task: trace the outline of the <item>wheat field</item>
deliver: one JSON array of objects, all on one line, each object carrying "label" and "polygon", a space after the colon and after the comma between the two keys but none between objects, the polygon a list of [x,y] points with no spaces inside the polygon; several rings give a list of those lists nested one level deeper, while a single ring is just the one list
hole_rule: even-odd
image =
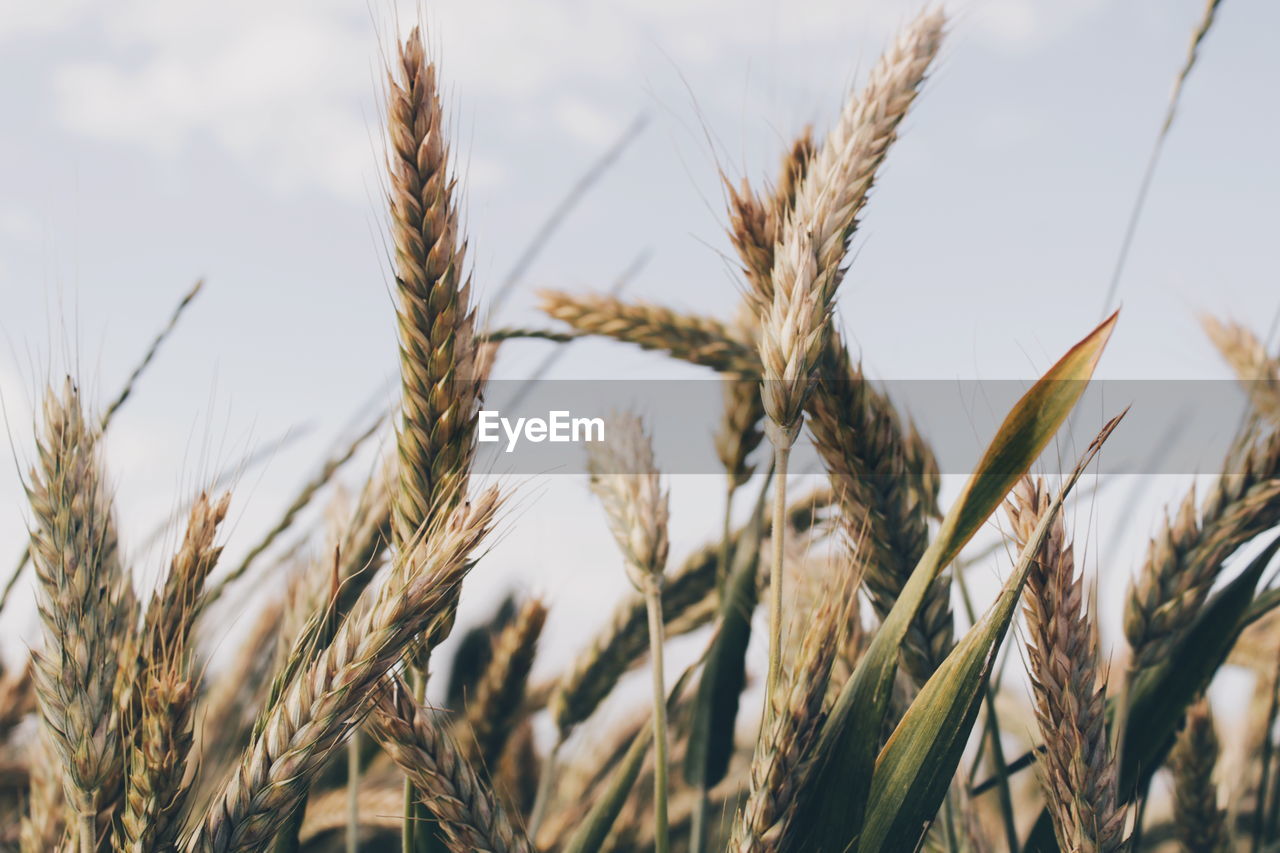
[{"label": "wheat field", "polygon": [[[1085,393],[1123,311],[1080,333],[1004,415],[957,491],[944,502],[936,447],[887,390],[868,378],[833,315],[880,169],[933,74],[952,22],[933,6],[909,19],[826,123],[780,147],[776,172],[756,181],[724,179],[725,218],[741,300],[717,317],[602,292],[542,291],[540,328],[492,327],[476,308],[489,283],[469,260],[463,181],[445,108],[448,70],[415,27],[387,50],[385,183],[399,375],[397,406],[324,463],[258,544],[233,563],[222,558],[238,487],[194,490],[158,584],[144,589],[121,547],[103,436],[203,285],[187,292],[119,394],[99,405],[73,375],[47,383],[35,421],[35,451],[23,476],[29,537],[4,597],[31,571],[42,632],[22,665],[0,673],[0,851],[404,851],[751,851],[884,853],[998,851],[1252,853],[1280,849],[1280,760],[1273,735],[1280,709],[1274,528],[1280,527],[1280,360],[1248,326],[1205,316],[1203,330],[1246,390],[1251,408],[1218,472],[1166,510],[1138,566],[1126,566],[1121,645],[1102,644],[1097,587],[1065,516],[1092,500],[1081,483],[1128,414],[1122,403],[1055,476],[1036,471]],[[478,425],[495,354],[510,340],[535,337],[562,345],[592,335],[657,352],[714,374],[720,420],[713,440],[727,507],[707,514],[704,545],[686,554],[671,545],[672,481],[655,449],[655,422],[624,410],[584,450],[586,482],[601,511],[579,523],[606,528],[617,548],[592,557],[632,587],[598,633],[577,636],[577,652],[548,679],[534,674],[545,626],[572,618],[538,595],[514,594],[483,624],[463,624],[458,605],[522,496],[478,462]],[[289,578],[218,651],[205,641],[220,607],[266,573]],[[376,466],[350,500],[335,499],[318,530],[300,531],[307,512],[374,435],[387,438]],[[1253,675],[1244,727],[1219,727],[1206,691],[1228,668]],[[996,529],[1005,562],[990,600],[971,596],[975,536]],[[1209,2],[1175,89],[1150,165],[1152,169],[1219,3]],[[821,486],[795,475],[793,450],[808,441],[821,464]],[[294,560],[277,545],[301,532],[324,543],[323,557]],[[670,653],[675,642],[699,644],[691,665]],[[743,523],[730,511],[735,500],[755,509]]]}]

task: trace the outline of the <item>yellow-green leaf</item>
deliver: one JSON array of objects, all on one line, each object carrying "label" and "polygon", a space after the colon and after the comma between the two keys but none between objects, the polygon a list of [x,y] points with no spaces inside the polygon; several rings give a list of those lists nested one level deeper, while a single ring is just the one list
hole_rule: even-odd
[{"label": "yellow-green leaf", "polygon": [[962,755],[979,710],[992,665],[1013,616],[1029,570],[1065,498],[1123,415],[1108,421],[1037,524],[996,601],[979,622],[971,628],[921,689],[881,752],[874,771],[864,825],[858,843],[858,853],[887,853],[915,849],[924,831],[938,811]]},{"label": "yellow-green leaf", "polygon": [[1005,497],[1015,481],[1042,452],[1082,395],[1119,316],[1115,313],[1072,348],[1014,405],[938,531],[852,676],[846,682],[821,733],[815,752],[817,762],[808,776],[786,845],[787,851],[846,850],[860,832],[879,743],[902,641],[933,579],[951,562]]}]

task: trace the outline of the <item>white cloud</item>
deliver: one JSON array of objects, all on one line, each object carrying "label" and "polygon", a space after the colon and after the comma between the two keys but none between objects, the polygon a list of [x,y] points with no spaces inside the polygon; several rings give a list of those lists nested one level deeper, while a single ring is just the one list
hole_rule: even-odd
[{"label": "white cloud", "polygon": [[370,131],[359,109],[360,90],[372,88],[359,36],[322,17],[274,14],[256,17],[251,25],[205,34],[203,41],[184,38],[181,29],[165,38],[154,38],[165,30],[151,22],[120,37],[145,41],[141,63],[133,64],[103,59],[68,63],[55,76],[59,115],[68,127],[98,138],[135,143],[159,152],[173,152],[205,139],[262,168],[277,184],[317,183],[339,193],[364,193],[363,167],[371,161]]},{"label": "white cloud", "polygon": [[57,30],[70,24],[89,5],[88,0],[28,0],[28,2],[5,3],[4,12],[0,16],[0,41]]},{"label": "white cloud", "polygon": [[574,97],[563,97],[558,99],[553,109],[553,114],[559,126],[576,140],[592,146],[602,147],[616,138],[622,129],[623,123],[617,115],[583,99]]},{"label": "white cloud", "polygon": [[16,205],[11,202],[0,202],[0,236],[19,242],[25,242],[35,239],[40,232],[35,218],[24,208]]},{"label": "white cloud", "polygon": [[[53,74],[56,109],[63,123],[77,132],[173,155],[201,142],[222,148],[279,187],[316,186],[363,201],[373,178],[380,127],[376,95],[381,86],[381,66],[390,36],[419,13],[409,0],[388,0],[370,14],[347,0],[238,0],[179,4],[132,0],[102,8],[75,0],[25,1],[24,26],[59,27],[75,19],[100,31],[101,53],[64,62]],[[616,134],[620,115],[599,105],[608,85],[632,87],[642,60],[661,57],[677,70],[716,67],[729,51],[759,56],[785,78],[806,74],[803,61],[788,74],[788,54],[801,60],[817,46],[836,51],[846,43],[851,54],[839,75],[870,60],[860,58],[921,5],[915,0],[892,0],[851,9],[845,0],[819,0],[791,5],[771,0],[618,0],[610,5],[557,2],[442,0],[426,9],[432,41],[447,70],[450,94],[474,108],[485,97],[500,106],[506,127],[533,126],[541,133],[558,131],[578,144],[601,145]],[[1073,24],[1103,0],[1050,5],[1027,0],[975,0],[959,14],[959,25],[996,44],[1027,45]],[[737,88],[698,92],[698,97],[738,97]],[[554,121],[548,125],[542,112],[550,102]]]}]

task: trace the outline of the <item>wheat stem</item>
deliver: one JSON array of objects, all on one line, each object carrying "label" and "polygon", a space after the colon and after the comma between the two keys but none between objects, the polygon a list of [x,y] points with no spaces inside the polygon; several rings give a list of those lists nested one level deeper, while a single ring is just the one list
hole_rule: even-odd
[{"label": "wheat stem", "polygon": [[[794,432],[787,438],[783,429],[769,429],[769,435],[774,444],[775,487],[772,511],[769,616],[769,660],[765,695],[764,726],[766,730],[772,721],[773,699],[778,689],[781,671],[783,606],[783,561],[786,533],[786,500],[787,480],[791,443],[794,438]],[[775,426],[771,420],[770,427]]]},{"label": "wheat stem", "polygon": [[347,749],[347,796],[346,853],[358,853],[359,829],[359,796],[361,765],[360,746],[360,730],[356,729],[349,741]]},{"label": "wheat stem", "polygon": [[663,656],[664,634],[660,581],[660,576],[647,585],[645,595],[649,618],[649,628],[652,663],[653,698],[654,764],[654,795],[655,845],[656,853],[669,853],[668,802],[668,742],[664,662]]}]

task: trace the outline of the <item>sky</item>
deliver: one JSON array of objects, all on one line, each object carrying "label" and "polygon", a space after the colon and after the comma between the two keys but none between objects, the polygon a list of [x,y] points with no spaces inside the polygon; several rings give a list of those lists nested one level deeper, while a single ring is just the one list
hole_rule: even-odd
[{"label": "sky", "polygon": [[[19,553],[26,523],[19,474],[31,462],[32,399],[69,368],[99,404],[113,395],[181,294],[200,276],[207,286],[110,431],[106,451],[126,546],[141,578],[156,576],[163,554],[143,547],[151,530],[214,474],[249,449],[288,432],[298,438],[237,481],[228,554],[244,553],[371,399],[383,398],[396,361],[381,168],[383,68],[396,34],[423,19],[445,83],[476,292],[491,323],[545,325],[534,308],[537,288],[605,289],[642,254],[647,259],[626,293],[693,311],[729,316],[738,296],[719,176],[763,178],[805,123],[824,131],[894,31],[920,7],[904,0],[614,0],[610,2],[467,0],[395,5],[384,0],[5,0],[0,36],[0,387],[13,464],[0,467],[0,543]],[[1097,322],[1129,209],[1202,0],[971,0],[947,5],[952,22],[941,60],[890,155],[857,239],[837,318],[871,375],[886,379],[1033,379]],[[1241,320],[1265,335],[1278,308],[1274,203],[1280,194],[1274,41],[1280,7],[1262,0],[1227,0],[1188,84],[1121,284],[1122,319],[1098,373],[1109,378],[1226,378],[1195,317],[1202,310]],[[548,476],[519,483],[502,540],[468,587],[462,618],[478,618],[509,586],[541,593],[580,620],[550,620],[549,659],[563,658],[626,588],[601,516],[580,478]],[[541,222],[587,166],[641,115],[646,127],[544,245],[506,304],[489,303]],[[662,358],[606,342],[577,343],[551,375],[564,378],[682,378],[699,374]],[[673,478],[674,553],[686,552],[718,530],[720,484],[711,478]],[[1180,495],[1186,478],[1150,478],[1100,589],[1112,590],[1133,564],[1164,500]],[[1123,484],[1076,513],[1077,537],[1106,543],[1109,501],[1134,500]],[[545,343],[520,343],[504,350],[496,375],[519,379],[548,351]],[[347,481],[355,484],[372,463],[362,456]],[[1104,614],[1116,612],[1115,596],[1099,595]],[[245,621],[227,620],[232,641]]]}]

